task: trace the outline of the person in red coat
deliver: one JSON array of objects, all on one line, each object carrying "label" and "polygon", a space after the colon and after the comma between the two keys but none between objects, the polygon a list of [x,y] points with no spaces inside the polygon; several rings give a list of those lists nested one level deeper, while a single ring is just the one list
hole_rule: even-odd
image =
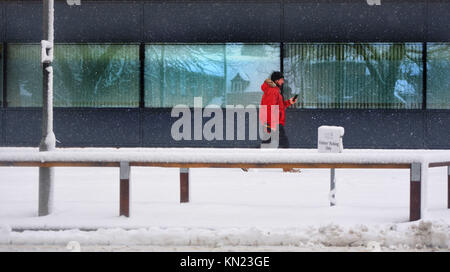
[{"label": "person in red coat", "polygon": [[[285,148],[289,148],[289,142],[284,129],[285,123],[285,109],[297,102],[297,98],[295,96],[285,101],[281,93],[281,88],[284,83],[284,77],[281,72],[277,72],[273,72],[270,78],[265,80],[261,87],[264,94],[261,101],[260,116],[260,121],[265,128],[264,131],[269,134],[264,138],[267,138],[270,134],[270,139],[262,141],[262,146],[265,144],[274,144],[273,147]],[[277,133],[279,138],[277,143],[273,143],[275,133]],[[278,114],[278,116],[272,116],[272,114]]]},{"label": "person in red coat", "polygon": [[[260,120],[264,128],[265,135],[268,139],[261,142],[261,147],[289,148],[289,141],[284,129],[285,123],[285,109],[297,102],[297,95],[285,101],[281,93],[281,88],[284,83],[284,77],[282,73],[277,71],[278,72],[273,72],[270,78],[265,80],[261,87],[264,94],[261,101],[260,116]],[[300,169],[288,168],[283,168],[283,172],[300,172]],[[272,114],[278,114],[278,116],[272,116]]]}]

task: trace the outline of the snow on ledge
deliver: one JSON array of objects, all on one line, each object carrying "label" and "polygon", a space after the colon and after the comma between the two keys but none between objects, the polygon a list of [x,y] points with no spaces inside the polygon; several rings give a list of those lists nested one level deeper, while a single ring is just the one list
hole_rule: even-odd
[{"label": "snow on ledge", "polygon": [[342,153],[331,154],[327,153],[318,153],[316,149],[266,149],[234,148],[112,148],[58,148],[53,151],[40,152],[35,148],[0,148],[0,161],[17,162],[21,161],[26,162],[36,161],[47,162],[73,162],[77,161],[90,162],[118,162],[122,161],[135,162],[193,163],[318,163],[328,163],[383,164],[426,163],[450,161],[450,150],[388,150],[384,149],[362,150],[346,150]]}]

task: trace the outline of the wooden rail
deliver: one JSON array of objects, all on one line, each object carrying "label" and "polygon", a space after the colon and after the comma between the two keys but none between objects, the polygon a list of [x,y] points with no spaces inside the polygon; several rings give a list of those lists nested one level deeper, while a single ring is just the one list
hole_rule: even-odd
[{"label": "wooden rail", "polygon": [[[130,217],[130,172],[132,166],[151,167],[169,167],[180,168],[180,203],[185,203],[189,202],[189,168],[304,168],[334,168],[357,169],[410,169],[410,221],[420,220],[421,216],[421,208],[422,204],[421,197],[422,171],[422,164],[417,162],[409,163],[291,163],[252,163],[244,162],[240,163],[200,162],[159,162],[137,161],[123,162],[111,161],[107,162],[89,161],[39,161],[0,161],[0,166],[29,167],[120,167],[120,216]],[[448,207],[450,210],[450,161],[436,162],[426,165],[429,167],[448,167]]]},{"label": "wooden rail", "polygon": [[[202,163],[190,162],[137,162],[129,162],[130,166],[155,167],[189,168],[323,168],[330,169],[328,168],[365,169],[375,168],[380,169],[406,169],[410,168],[410,164],[406,163],[399,164],[385,163],[387,164],[376,163],[372,164],[368,163],[363,163],[359,164],[353,163],[208,163],[200,162]],[[66,162],[56,161],[47,161],[45,162],[31,161],[25,162],[0,162],[0,166],[36,167],[120,167],[120,162],[97,162],[75,161]]]}]

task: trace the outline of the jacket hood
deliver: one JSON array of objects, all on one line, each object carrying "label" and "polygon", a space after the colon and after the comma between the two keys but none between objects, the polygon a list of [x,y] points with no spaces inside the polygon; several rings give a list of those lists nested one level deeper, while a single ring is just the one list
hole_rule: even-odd
[{"label": "jacket hood", "polygon": [[268,79],[265,80],[266,84],[267,82],[269,86],[272,87],[276,87],[277,86],[272,80],[268,78]]},{"label": "jacket hood", "polygon": [[261,86],[262,91],[265,93],[268,89],[277,87],[277,86],[271,79],[267,79],[263,82],[265,83]]}]

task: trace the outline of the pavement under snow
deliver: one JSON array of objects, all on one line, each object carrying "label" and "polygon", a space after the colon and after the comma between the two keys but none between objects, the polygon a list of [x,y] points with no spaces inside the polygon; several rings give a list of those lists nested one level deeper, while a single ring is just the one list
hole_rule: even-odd
[{"label": "pavement under snow", "polygon": [[81,251],[314,251],[448,251],[450,244],[450,211],[447,207],[447,168],[433,168],[428,171],[427,208],[422,220],[409,223],[409,170],[371,169],[337,169],[337,206],[329,207],[329,169],[303,169],[301,173],[284,173],[278,169],[251,169],[248,173],[237,169],[191,169],[191,202],[179,204],[179,169],[172,168],[131,167],[131,218],[119,217],[119,168],[56,168],[54,211],[50,216],[37,217],[38,167],[0,167],[0,251],[68,251],[67,245],[71,240],[81,245]]}]

